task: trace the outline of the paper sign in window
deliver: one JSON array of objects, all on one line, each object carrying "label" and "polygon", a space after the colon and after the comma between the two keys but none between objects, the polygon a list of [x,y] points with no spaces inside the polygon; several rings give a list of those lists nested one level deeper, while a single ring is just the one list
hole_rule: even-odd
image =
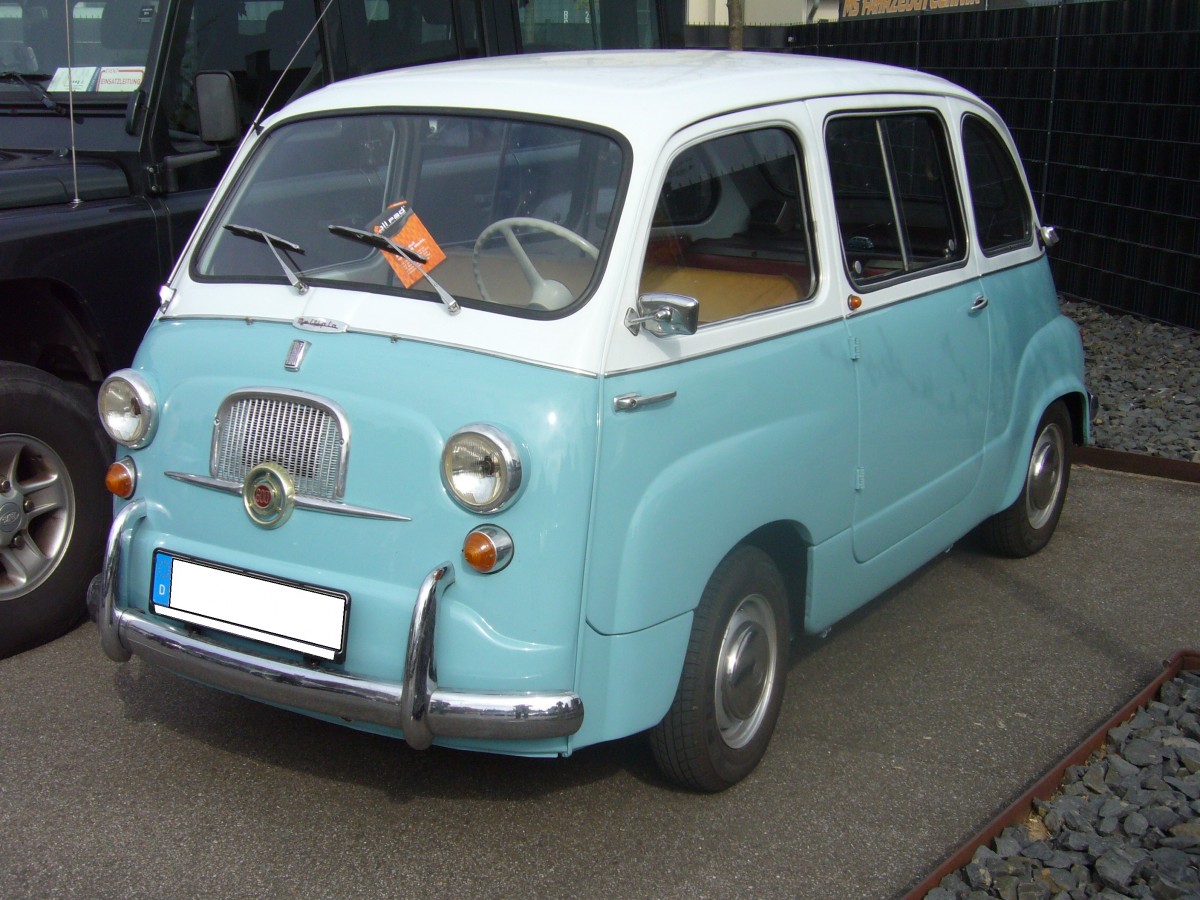
[{"label": "paper sign in window", "polygon": [[419,267],[409,260],[391,253],[385,253],[388,262],[405,288],[412,287],[422,276],[421,271],[430,272],[447,257],[420,219],[405,199],[391,206],[369,226],[375,233],[383,234],[397,244],[410,250],[426,259],[426,263]]}]

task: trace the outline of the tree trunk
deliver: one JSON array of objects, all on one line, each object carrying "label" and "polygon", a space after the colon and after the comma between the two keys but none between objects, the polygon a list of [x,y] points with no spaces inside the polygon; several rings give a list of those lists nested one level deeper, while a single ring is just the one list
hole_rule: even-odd
[{"label": "tree trunk", "polygon": [[729,35],[728,40],[729,50],[744,50],[744,0],[727,0],[728,17],[729,21],[728,29]]}]

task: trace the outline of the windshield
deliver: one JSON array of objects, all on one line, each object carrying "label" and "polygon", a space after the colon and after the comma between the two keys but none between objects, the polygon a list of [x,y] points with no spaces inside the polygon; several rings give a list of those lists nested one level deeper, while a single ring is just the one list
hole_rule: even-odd
[{"label": "windshield", "polygon": [[0,96],[7,100],[31,98],[28,81],[51,93],[73,91],[98,94],[127,93],[139,88],[150,61],[151,39],[160,5],[157,0],[0,0],[0,71],[8,76],[0,80]]},{"label": "windshield", "polygon": [[430,300],[456,312],[457,304],[537,316],[564,311],[583,300],[598,276],[603,251],[612,229],[625,160],[621,145],[608,135],[576,127],[480,116],[371,114],[302,121],[284,126],[267,135],[199,247],[192,274],[200,279],[290,283],[299,291],[321,284]]}]

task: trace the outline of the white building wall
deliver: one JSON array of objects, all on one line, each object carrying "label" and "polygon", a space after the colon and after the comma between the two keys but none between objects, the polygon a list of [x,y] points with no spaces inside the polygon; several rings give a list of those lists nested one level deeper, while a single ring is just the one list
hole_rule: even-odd
[{"label": "white building wall", "polygon": [[[821,20],[836,20],[838,16],[838,0],[745,0],[744,22],[748,25],[799,24]],[[688,0],[687,23],[694,25],[728,25],[727,0]]]}]

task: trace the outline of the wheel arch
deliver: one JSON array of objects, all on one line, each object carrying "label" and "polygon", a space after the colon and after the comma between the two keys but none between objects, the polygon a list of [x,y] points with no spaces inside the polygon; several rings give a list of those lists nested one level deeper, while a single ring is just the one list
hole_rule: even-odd
[{"label": "wheel arch", "polygon": [[786,591],[790,632],[795,634],[804,621],[809,597],[808,580],[810,536],[806,528],[796,521],[780,520],[761,526],[741,540],[730,552],[742,545],[754,546],[766,553],[782,575]]},{"label": "wheel arch", "polygon": [[7,298],[3,304],[7,324],[0,342],[0,358],[33,367],[54,375],[66,381],[96,383],[102,380],[108,368],[97,333],[82,301],[67,285],[50,279],[12,279],[3,282],[1,293]]},{"label": "wheel arch", "polygon": [[1058,398],[1064,402],[1070,417],[1072,432],[1071,438],[1074,445],[1081,446],[1089,444],[1090,426],[1090,404],[1088,398],[1080,392],[1071,392]]},{"label": "wheel arch", "polygon": [[1039,422],[1047,409],[1057,402],[1062,402],[1067,409],[1072,431],[1071,444],[1080,445],[1087,442],[1088,419],[1086,412],[1088,402],[1085,394],[1076,389],[1071,389],[1064,385],[1060,385],[1047,391],[1040,401],[1029,406],[1029,419],[1018,433],[1019,441],[1012,456],[1014,463],[1008,477],[997,511],[1007,508],[1021,492],[1024,482],[1029,450],[1033,443]]}]

